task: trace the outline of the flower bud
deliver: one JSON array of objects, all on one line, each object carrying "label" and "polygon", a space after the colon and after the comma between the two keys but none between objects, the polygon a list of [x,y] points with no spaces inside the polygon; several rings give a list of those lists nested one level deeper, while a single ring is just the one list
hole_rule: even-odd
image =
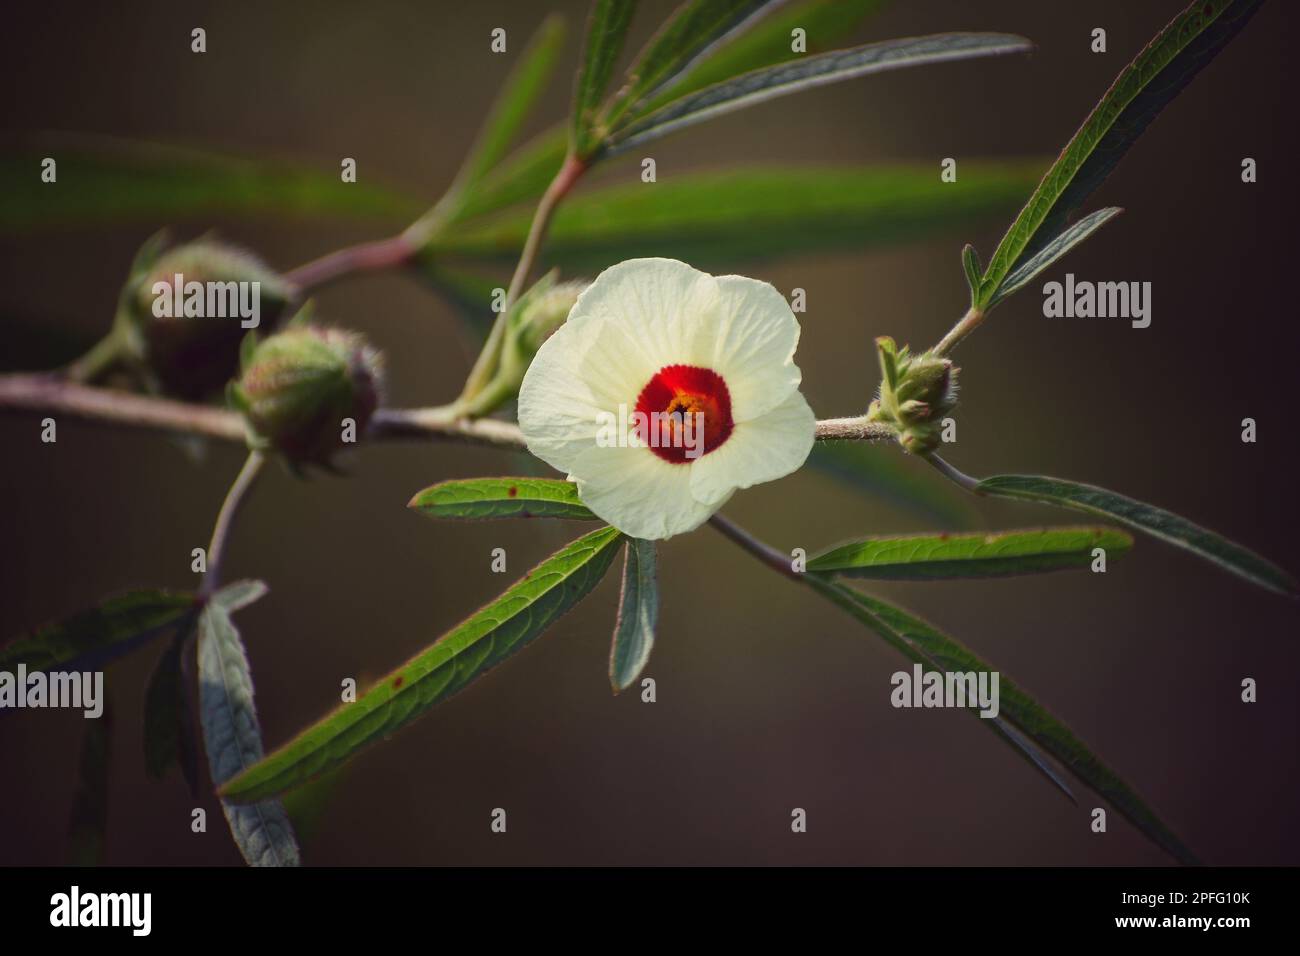
[{"label": "flower bud", "polygon": [[495,373],[482,390],[470,399],[464,411],[473,415],[487,414],[516,395],[535,354],[545,340],[564,323],[579,294],[590,284],[587,279],[556,283],[556,273],[552,272],[541,279],[523,295],[511,309],[506,321],[506,328]]},{"label": "flower bud", "polygon": [[899,433],[899,441],[909,452],[922,455],[932,452],[939,442],[943,419],[957,406],[957,369],[950,360],[930,353],[912,356],[906,346],[899,350],[892,339],[885,337],[877,340],[882,376],[882,381],[877,399],[870,404],[868,420],[893,424]]},{"label": "flower bud", "polygon": [[275,448],[293,463],[328,464],[331,455],[345,444],[360,437],[379,403],[383,384],[381,357],[354,332],[303,324],[279,333],[249,347],[242,376],[229,387],[230,401],[245,417],[250,447],[260,449]]},{"label": "flower bud", "polygon": [[120,298],[116,322],[130,358],[143,369],[158,389],[188,399],[202,399],[215,393],[237,374],[240,342],[251,328],[273,325],[282,312],[291,292],[287,283],[252,253],[211,239],[201,239],[163,251],[163,236],[152,238],[138,254]]}]

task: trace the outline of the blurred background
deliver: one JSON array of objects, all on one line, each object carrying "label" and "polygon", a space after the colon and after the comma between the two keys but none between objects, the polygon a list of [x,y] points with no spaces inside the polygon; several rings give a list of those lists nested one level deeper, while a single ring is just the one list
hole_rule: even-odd
[{"label": "blurred background", "polygon": [[[889,674],[909,665],[861,626],[703,529],[661,547],[661,630],[646,673],[657,681],[657,703],[610,694],[606,664],[617,595],[617,573],[530,648],[346,768],[301,836],[309,864],[1163,864],[1169,860],[1114,812],[1104,836],[1090,832],[1091,793],[1076,808],[976,721],[949,711],[893,710]],[[1126,212],[1044,277],[1152,282],[1154,322],[1043,319],[1039,282],[1008,301],[958,352],[964,394],[949,460],[970,474],[1039,473],[1092,482],[1168,508],[1235,538],[1297,573],[1293,357],[1300,338],[1286,291],[1294,280],[1293,81],[1284,64],[1295,10],[1272,2],[1157,120],[1087,207],[1124,205]],[[360,181],[434,201],[449,182],[517,54],[551,8],[570,26],[560,64],[528,132],[564,118],[586,2],[356,3],[43,3],[10,12],[0,47],[11,90],[2,125],[7,142],[44,130],[109,135],[302,163],[336,176],[341,157],[356,157]],[[1028,689],[1117,771],[1210,864],[1300,863],[1298,607],[1143,537],[1111,570],[981,582],[876,585],[873,591],[930,619]],[[442,478],[519,472],[520,460],[503,451],[384,443],[346,459],[347,476],[300,480],[272,467],[249,502],[227,555],[226,576],[265,578],[271,594],[237,616],[251,657],[265,741],[275,747],[334,705],[342,678],[374,679],[419,650],[582,529],[554,522],[435,524],[405,509],[412,493]],[[948,30],[1009,30],[1035,40],[1035,54],[951,64],[850,81],[748,109],[649,145],[660,179],[740,163],[932,163],[1004,158],[1050,161],[1128,60],[1180,9],[1180,2],[888,2],[836,45]],[[41,445],[37,414],[0,415],[0,637],[12,637],[127,588],[195,586],[189,551],[203,544],[244,451],[215,445],[199,463],[169,438],[61,419],[57,445]],[[807,290],[799,364],[819,418],[860,413],[877,383],[874,336],[925,346],[937,340],[967,306],[959,250],[969,240],[988,258],[1016,205],[967,226],[903,245],[757,260],[724,256],[695,264]],[[134,251],[162,224],[188,239],[212,227],[286,270],[345,244],[388,235],[403,223],[243,216],[0,232],[0,350],[6,370],[56,365],[105,332]],[[815,550],[854,535],[1072,522],[1037,506],[964,500],[911,460],[899,466],[927,492],[921,507],[847,485],[813,469],[737,495],[724,512],[779,548]],[[161,644],[113,664],[107,679],[114,710],[107,863],[193,865],[241,862],[210,795],[208,833],[190,833],[192,799],[178,774],[149,781],[140,744],[143,691]],[[454,397],[471,362],[455,309],[412,276],[385,274],[338,283],[317,298],[323,317],[363,331],[387,352],[394,405],[437,404]],[[49,710],[0,718],[0,864],[56,864],[65,858],[83,718]],[[639,179],[639,153],[603,167],[580,190]],[[633,27],[631,53],[670,12],[671,2],[645,2]],[[507,29],[508,55],[488,52],[492,28]],[[508,549],[510,574],[489,572],[494,547]],[[508,810],[508,835],[489,832],[492,808]],[[207,29],[208,53],[189,52],[192,27]],[[1243,677],[1259,681],[1259,703],[1240,702]],[[789,832],[793,807],[808,811],[807,834]],[[1241,183],[1240,161],[1258,160],[1259,182]],[[1092,28],[1107,29],[1108,53],[1090,52]],[[1241,419],[1258,420],[1258,443],[1240,441]]]}]

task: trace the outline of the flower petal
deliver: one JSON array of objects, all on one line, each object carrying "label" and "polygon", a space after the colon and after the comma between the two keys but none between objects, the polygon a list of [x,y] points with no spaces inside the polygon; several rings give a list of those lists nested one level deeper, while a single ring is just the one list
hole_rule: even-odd
[{"label": "flower petal", "polygon": [[603,320],[623,331],[631,348],[640,356],[646,370],[643,380],[634,384],[637,391],[660,368],[673,364],[701,365],[710,357],[718,297],[717,283],[713,277],[677,260],[658,258],[644,258],[624,261],[603,271],[578,298],[568,320],[583,323],[595,319]]},{"label": "flower petal", "polygon": [[532,453],[558,469],[568,472],[577,456],[594,445],[604,415],[618,416],[619,405],[634,407],[641,380],[647,375],[636,350],[629,346],[625,333],[600,319],[589,317],[581,322],[568,321],[541,345],[521,383],[518,406],[520,425]]},{"label": "flower petal", "polygon": [[706,521],[726,498],[707,507],[693,497],[691,491],[691,465],[672,464],[659,458],[646,448],[594,447],[585,452],[575,460],[570,480],[576,480],[579,497],[596,515],[624,533],[642,539],[657,540],[693,530]]},{"label": "flower petal", "polygon": [[816,423],[814,414],[800,392],[794,390],[781,404],[755,419],[737,425],[728,440],[719,447],[690,464],[690,493],[699,503],[717,509],[736,489],[745,488],[790,474],[802,466],[814,444]]},{"label": "flower petal", "polygon": [[711,347],[705,366],[713,369],[726,380],[731,396],[733,418],[738,424],[755,418],[780,405],[800,384],[801,374],[793,359],[800,335],[799,324],[784,296],[768,283],[740,276],[723,276],[716,279],[719,296],[710,331]]}]

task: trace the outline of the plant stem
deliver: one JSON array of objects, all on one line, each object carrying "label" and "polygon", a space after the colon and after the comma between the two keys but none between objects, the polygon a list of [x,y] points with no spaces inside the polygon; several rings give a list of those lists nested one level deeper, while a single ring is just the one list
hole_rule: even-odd
[{"label": "plant stem", "polygon": [[940,356],[947,356],[957,344],[981,324],[986,314],[972,306],[965,314],[932,350],[936,354]]},{"label": "plant stem", "polygon": [[[30,411],[69,415],[76,418],[139,428],[189,434],[235,442],[245,442],[245,427],[238,413],[221,408],[79,384],[50,373],[0,374],[0,411]],[[366,438],[381,440],[418,438],[507,447],[522,447],[526,444],[517,424],[489,418],[467,419],[456,404],[445,406],[421,408],[380,408],[372,419]],[[819,420],[816,426],[816,440],[888,441],[896,437],[891,427],[857,418]]]},{"label": "plant stem", "polygon": [[86,353],[67,366],[63,374],[71,381],[85,383],[92,383],[96,381],[117,364],[122,357],[124,343],[120,332],[116,326]]},{"label": "plant stem", "polygon": [[352,246],[328,254],[296,268],[285,274],[285,279],[298,290],[300,295],[314,290],[338,278],[358,272],[382,271],[407,264],[419,249],[407,233],[391,237]]},{"label": "plant stem", "polygon": [[929,454],[923,458],[947,478],[967,491],[978,495],[977,487],[980,481],[963,473],[935,454]]},{"label": "plant stem", "polygon": [[49,373],[0,375],[0,408],[66,414],[77,418],[109,422],[136,427],[194,434],[234,441],[244,441],[244,428],[237,414],[218,408],[79,384]]},{"label": "plant stem", "polygon": [[544,240],[556,207],[578,181],[587,168],[587,163],[570,154],[541,198],[539,202],[506,296],[505,314],[522,293]]},{"label": "plant stem", "polygon": [[891,425],[879,422],[870,422],[864,417],[821,420],[817,422],[816,436],[818,440],[848,440],[889,441],[897,438],[897,430]]},{"label": "plant stem", "polygon": [[200,598],[208,598],[219,587],[221,565],[231,527],[252,485],[260,472],[265,459],[261,452],[255,450],[250,452],[241,470],[228,491],[217,518],[207,551],[206,570],[199,591]]},{"label": "plant stem", "polygon": [[771,569],[791,579],[802,580],[803,575],[793,569],[790,558],[758,539],[742,528],[719,513],[715,513],[709,520],[710,524],[724,535]]},{"label": "plant stem", "polygon": [[487,339],[468,376],[460,398],[461,403],[466,403],[481,391],[495,374],[504,337],[506,321],[512,307],[522,293],[539,253],[555,209],[588,167],[585,162],[570,154],[545,191],[538,204],[518,262],[507,291],[504,306],[498,314]]}]

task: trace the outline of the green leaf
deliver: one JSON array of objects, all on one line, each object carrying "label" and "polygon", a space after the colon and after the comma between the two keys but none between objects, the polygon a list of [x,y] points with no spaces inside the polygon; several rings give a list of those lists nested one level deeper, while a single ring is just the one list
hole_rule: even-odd
[{"label": "green leaf", "polygon": [[595,0],[588,23],[583,60],[578,76],[572,115],[572,141],[575,154],[585,157],[593,145],[599,142],[599,135],[594,128],[598,111],[623,46],[636,4],[627,0]]},{"label": "green leaf", "polygon": [[1001,475],[981,480],[974,488],[975,493],[1044,503],[1111,519],[1189,551],[1242,578],[1266,589],[1290,596],[1297,595],[1297,583],[1288,573],[1257,554],[1183,518],[1159,508],[1095,486],[1042,476]]},{"label": "green leaf", "polygon": [[659,30],[629,68],[627,84],[619,93],[605,121],[615,125],[620,117],[636,113],[644,101],[669,84],[715,47],[724,45],[729,36],[741,33],[776,4],[771,0],[687,0]]},{"label": "green leaf", "polygon": [[835,41],[850,31],[868,15],[884,5],[884,0],[809,0],[780,7],[740,34],[708,51],[672,81],[639,112],[647,112],[671,100],[757,68],[788,61],[806,55],[792,50],[792,32],[796,27],[805,30],[808,53],[824,52]]},{"label": "green leaf", "polygon": [[[1067,767],[1076,777],[1109,802],[1160,847],[1185,864],[1198,862],[1193,854],[1120,777],[1104,764],[1063,724],[1004,675],[999,674],[999,717],[981,720],[1015,746],[1031,742]],[[945,673],[991,671],[991,667],[962,645],[916,617],[837,582],[810,575],[804,580],[909,658],[927,669]],[[1042,755],[1021,751],[1059,786],[1064,787]],[[1012,727],[1012,734],[995,723],[1004,718]]]},{"label": "green leaf", "polygon": [[978,294],[979,283],[982,270],[978,254],[973,245],[967,243],[962,250],[962,257],[963,267],[971,294],[973,305]]},{"label": "green leaf", "polygon": [[75,866],[97,866],[103,864],[108,820],[109,778],[111,748],[112,711],[105,700],[103,711],[98,718],[85,721],[79,760],[79,776],[69,820],[69,833],[68,864]]},{"label": "green leaf", "polygon": [[[45,136],[18,152],[0,157],[0,187],[6,199],[0,206],[0,229],[17,230],[75,224],[209,217],[213,215],[322,216],[408,222],[423,210],[419,201],[364,182],[342,183],[337,169],[324,171],[237,158],[167,145],[91,137]],[[41,161],[46,156],[57,161],[57,183],[41,182]]]},{"label": "green leaf", "polygon": [[286,795],[282,801],[301,843],[309,846],[321,829],[330,805],[334,802],[347,768],[339,767],[316,778]]},{"label": "green leaf", "polygon": [[568,134],[562,127],[558,126],[544,132],[528,142],[485,176],[464,199],[463,203],[451,219],[452,223],[474,219],[511,205],[534,202],[542,195],[563,163],[568,145]]},{"label": "green leaf", "polygon": [[146,689],[144,723],[144,749],[146,773],[152,778],[162,778],[173,763],[179,766],[192,794],[198,794],[198,754],[195,745],[194,715],[183,664],[185,652],[194,628],[190,625],[179,630],[169,643],[156,665]]},{"label": "green leaf", "polygon": [[472,187],[491,169],[497,165],[510,147],[551,75],[565,33],[563,16],[551,14],[541,24],[508,77],[490,112],[470,153],[467,157],[453,189]]},{"label": "green leaf", "polygon": [[616,694],[631,685],[639,676],[648,660],[653,646],[658,619],[659,601],[656,549],[653,541],[630,538],[625,549],[625,562],[616,624],[612,642],[610,664],[610,681]]},{"label": "green leaf", "polygon": [[788,94],[857,77],[903,68],[964,59],[1028,51],[1032,45],[1020,36],[991,33],[950,33],[924,37],[893,40],[804,57],[796,61],[763,68],[681,97],[648,114],[608,137],[600,154],[611,155],[636,147],[682,128],[736,110]]},{"label": "green leaf", "polygon": [[1129,534],[1107,527],[1069,527],[986,533],[915,535],[867,539],[844,544],[808,560],[807,571],[863,578],[925,580],[1003,576],[1086,567],[1093,561],[1093,549],[1102,548],[1109,559],[1126,554],[1133,544]]},{"label": "green leaf", "polygon": [[407,506],[434,518],[478,519],[512,517],[533,517],[597,519],[578,498],[575,484],[563,480],[522,477],[446,480],[422,490],[411,499]]},{"label": "green leaf", "polygon": [[979,307],[988,309],[1007,276],[1060,235],[1071,216],[1104,180],[1154,118],[1236,34],[1254,13],[1263,0],[1195,0],[1178,16],[1124,69],[1051,167],[1001,241],[981,281]]},{"label": "green leaf", "polygon": [[392,734],[530,643],[598,584],[614,558],[622,534],[606,526],[576,540],[532,570],[499,597],[372,687],[354,703],[344,704],[261,761],[225,784],[222,796],[240,802],[262,799],[285,791],[339,765],[376,740]]},{"label": "green leaf", "polygon": [[955,493],[949,484],[923,469],[918,469],[909,456],[899,456],[895,450],[870,443],[857,441],[832,442],[821,441],[816,443],[808,461],[814,469],[854,489],[878,496],[923,518],[947,528],[962,528],[970,526],[975,512],[968,497]]},{"label": "green leaf", "polygon": [[[725,171],[685,174],[661,181],[651,191],[638,184],[605,187],[573,195],[556,211],[544,254],[549,263],[571,271],[597,270],[623,259],[666,254],[702,266],[730,267],[738,260],[891,245],[978,223],[998,211],[1012,208],[1043,166],[1033,162],[985,164],[968,162],[958,183],[943,184],[929,167],[742,167]],[[517,257],[531,222],[532,210],[514,210],[465,226],[437,240],[429,249],[433,256],[510,261]]]},{"label": "green leaf", "polygon": [[77,614],[67,620],[48,625],[28,637],[17,639],[0,649],[0,670],[12,670],[20,663],[30,672],[60,670],[94,670],[142,645],[146,641],[180,625],[195,612],[196,600],[194,594],[142,589],[110,598],[97,607]]},{"label": "green leaf", "polygon": [[[1023,260],[1021,264],[1008,275],[984,308],[991,309],[1002,300],[1027,284],[1054,262],[1083,241],[1122,210],[1117,207],[1108,207],[1092,213],[1065,229],[1033,255]],[[973,289],[973,294],[978,295],[978,279]]]},{"label": "green leaf", "polygon": [[[210,598],[199,618],[198,660],[201,716],[205,744],[212,780],[219,785],[257,763],[263,756],[261,732],[256,713],[251,675],[242,640],[230,616],[233,610],[255,600],[266,588],[259,582],[241,582],[222,589]],[[289,818],[279,800],[265,800],[249,805],[221,801],[231,833],[246,862],[252,866],[299,866],[300,855]]]}]

